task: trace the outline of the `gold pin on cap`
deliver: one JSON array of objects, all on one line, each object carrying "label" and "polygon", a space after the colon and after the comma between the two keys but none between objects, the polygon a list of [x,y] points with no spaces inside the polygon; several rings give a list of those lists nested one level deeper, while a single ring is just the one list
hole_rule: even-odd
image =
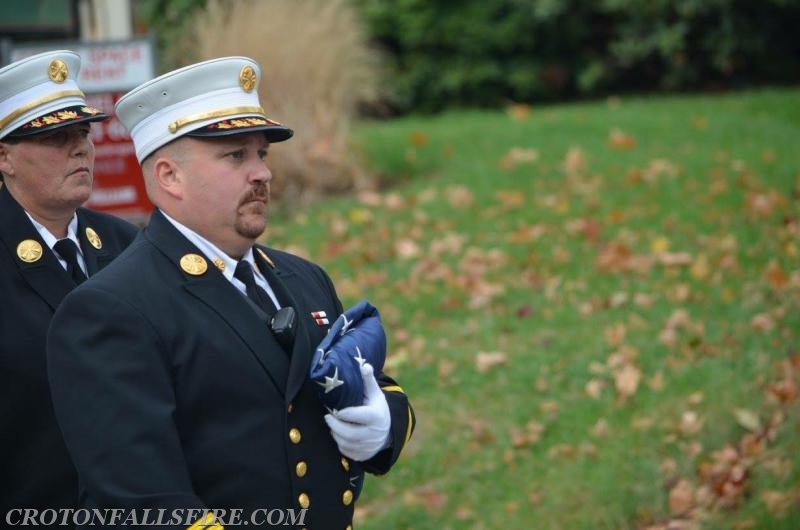
[{"label": "gold pin on cap", "polygon": [[41,258],[43,251],[40,243],[30,238],[19,243],[17,247],[17,255],[20,260],[27,263],[32,263],[37,261]]},{"label": "gold pin on cap", "polygon": [[192,253],[190,253],[183,256],[180,261],[180,265],[183,271],[189,274],[198,276],[204,274],[208,268],[206,260],[202,256]]},{"label": "gold pin on cap", "polygon": [[67,66],[65,62],[60,59],[55,59],[50,62],[48,69],[48,75],[51,80],[57,83],[63,83],[67,79],[69,75],[69,71]]},{"label": "gold pin on cap", "polygon": [[275,268],[275,267],[274,263],[262,249],[258,248],[257,251],[262,258],[273,268]]},{"label": "gold pin on cap", "polygon": [[243,67],[240,73],[239,80],[240,85],[247,93],[251,92],[254,88],[256,84],[257,78],[254,68],[248,65]]},{"label": "gold pin on cap", "polygon": [[93,247],[98,250],[102,248],[102,242],[98,234],[91,228],[87,227],[85,231],[86,236],[88,240]]},{"label": "gold pin on cap", "polygon": [[217,257],[212,260],[213,263],[217,268],[219,270],[223,273],[226,267],[225,263],[221,258]]}]

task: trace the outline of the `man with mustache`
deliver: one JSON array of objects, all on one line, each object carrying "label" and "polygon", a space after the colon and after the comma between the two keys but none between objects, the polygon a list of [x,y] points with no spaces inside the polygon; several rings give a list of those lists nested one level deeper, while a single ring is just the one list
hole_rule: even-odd
[{"label": "man with mustache", "polygon": [[88,105],[76,82],[81,58],[73,52],[62,50],[43,53],[14,62],[0,70],[0,246],[0,373],[3,379],[0,388],[0,470],[0,527],[15,524],[22,518],[17,510],[73,509],[78,503],[78,481],[54,415],[47,383],[45,345],[47,326],[62,298],[84,279],[106,266],[135,237],[136,227],[114,217],[82,208],[92,190],[95,152],[90,133],[91,122],[105,120],[108,116]]},{"label": "man with mustache", "polygon": [[259,66],[247,57],[227,57],[187,66],[139,86],[119,100],[115,111],[132,136],[154,210],[149,225],[118,261],[71,294],[53,319],[48,339],[48,359],[56,413],[81,478],[82,508],[125,509],[121,520],[142,525],[143,510],[151,510],[151,522],[158,510],[226,510],[220,521],[212,515],[177,522],[174,528],[220,528],[232,521],[250,525],[290,521],[298,527],[330,530],[351,528],[355,498],[365,471],[382,474],[390,470],[413,431],[414,417],[405,393],[392,379],[364,364],[365,403],[333,412],[323,408],[309,375],[311,356],[342,308],[330,278],[320,267],[299,257],[255,243],[265,229],[271,174],[265,162],[273,144],[291,138],[292,130],[266,117],[258,98]]}]

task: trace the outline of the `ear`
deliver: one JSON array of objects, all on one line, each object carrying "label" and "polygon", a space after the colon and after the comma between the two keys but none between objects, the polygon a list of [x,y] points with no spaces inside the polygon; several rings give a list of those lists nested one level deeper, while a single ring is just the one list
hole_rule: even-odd
[{"label": "ear", "polygon": [[0,172],[5,176],[14,176],[14,168],[12,163],[10,159],[11,155],[10,150],[10,144],[0,141]]},{"label": "ear", "polygon": [[185,180],[182,168],[176,160],[168,156],[162,156],[153,161],[153,179],[158,188],[168,195],[177,199],[181,199],[183,195]]}]

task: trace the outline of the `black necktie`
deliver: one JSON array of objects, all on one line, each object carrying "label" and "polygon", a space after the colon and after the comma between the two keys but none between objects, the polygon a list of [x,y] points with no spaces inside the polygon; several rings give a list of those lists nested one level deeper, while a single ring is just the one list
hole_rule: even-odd
[{"label": "black necktie", "polygon": [[238,262],[233,276],[243,283],[246,288],[246,293],[249,298],[268,315],[272,316],[276,312],[276,307],[264,289],[258,286],[255,281],[254,273],[250,264],[245,259]]},{"label": "black necktie", "polygon": [[67,238],[56,241],[54,247],[55,252],[67,263],[67,272],[78,285],[88,279],[80,267],[77,259],[78,247],[71,239]]}]

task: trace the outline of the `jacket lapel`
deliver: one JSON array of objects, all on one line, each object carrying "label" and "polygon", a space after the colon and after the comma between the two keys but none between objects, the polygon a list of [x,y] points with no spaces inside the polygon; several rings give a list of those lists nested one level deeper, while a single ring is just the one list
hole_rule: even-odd
[{"label": "jacket lapel", "polygon": [[222,320],[235,331],[280,391],[285,392],[287,377],[289,368],[286,356],[280,352],[280,347],[269,332],[267,316],[235,288],[217,269],[206,256],[206,270],[199,274],[191,274],[181,267],[181,258],[187,254],[204,255],[172,225],[156,208],[145,233],[152,243],[164,254],[174,266],[180,269],[185,279],[184,288],[193,296],[217,313]]},{"label": "jacket lapel", "polygon": [[308,377],[308,372],[313,352],[307,326],[307,320],[301,316],[309,311],[300,305],[287,287],[286,282],[291,283],[296,277],[293,273],[280,269],[269,259],[263,249],[255,247],[254,257],[259,268],[271,286],[282,306],[292,306],[296,313],[296,326],[295,337],[286,389],[286,396],[287,402],[293,400]]},{"label": "jacket lapel", "polygon": [[[75,286],[74,282],[67,274],[52,251],[44,242],[23,209],[3,185],[0,189],[0,238],[10,254],[11,258],[17,265],[22,276],[31,288],[35,292],[55,311],[62,300]],[[37,242],[42,253],[38,258],[27,261],[21,259],[17,250],[19,244],[27,240]]]},{"label": "jacket lapel", "polygon": [[113,260],[114,256],[108,253],[107,249],[103,243],[102,236],[94,227],[90,225],[86,217],[82,208],[77,209],[78,223],[78,232],[77,236],[79,240],[83,257],[87,268],[88,276],[92,276],[107,265]]}]

